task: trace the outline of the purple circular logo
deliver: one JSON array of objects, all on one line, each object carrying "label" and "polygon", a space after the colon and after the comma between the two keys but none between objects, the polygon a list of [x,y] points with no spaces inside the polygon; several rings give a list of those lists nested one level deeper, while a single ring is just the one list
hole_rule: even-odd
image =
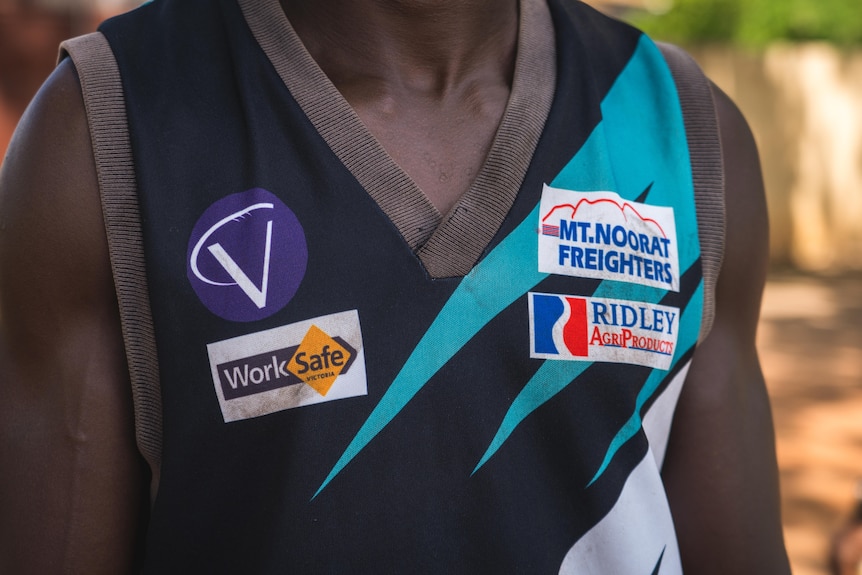
[{"label": "purple circular logo", "polygon": [[216,202],[205,211],[194,227],[188,246],[188,277],[201,302],[213,313],[227,320],[245,322],[259,320],[270,316],[283,308],[295,294],[305,274],[308,256],[307,246],[303,229],[295,214],[280,200],[267,190],[256,188],[231,195]]}]

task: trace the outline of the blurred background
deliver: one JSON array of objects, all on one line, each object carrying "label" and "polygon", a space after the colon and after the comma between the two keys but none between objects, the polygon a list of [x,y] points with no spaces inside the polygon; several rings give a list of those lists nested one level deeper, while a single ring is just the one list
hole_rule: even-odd
[{"label": "blurred background", "polygon": [[[687,48],[716,83],[736,101],[751,124],[761,152],[771,220],[771,268],[758,339],[775,418],[786,539],[795,575],[826,575],[831,537],[847,522],[856,503],[856,486],[862,475],[862,191],[862,3],[858,0],[590,0],[597,8],[636,24],[655,38],[675,42]],[[138,5],[140,0],[0,0],[0,157],[4,156],[12,131],[30,99],[52,69],[60,40],[93,30],[101,19]]]}]

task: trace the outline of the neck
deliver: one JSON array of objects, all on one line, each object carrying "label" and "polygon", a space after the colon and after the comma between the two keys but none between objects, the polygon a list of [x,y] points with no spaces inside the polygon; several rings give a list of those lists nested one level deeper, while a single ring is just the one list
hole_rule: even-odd
[{"label": "neck", "polygon": [[359,94],[369,89],[376,93],[406,90],[442,98],[457,86],[492,75],[510,85],[516,48],[518,19],[517,0],[281,0],[285,13],[312,56],[337,87],[346,94],[356,90]]}]

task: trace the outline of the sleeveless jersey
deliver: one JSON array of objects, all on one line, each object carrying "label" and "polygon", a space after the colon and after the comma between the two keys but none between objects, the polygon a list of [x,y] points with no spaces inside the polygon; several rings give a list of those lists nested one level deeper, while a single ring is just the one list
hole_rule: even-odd
[{"label": "sleeveless jersey", "polygon": [[711,283],[720,258],[720,185],[694,190],[692,128],[662,51],[641,33],[572,0],[522,0],[520,37],[512,97],[491,151],[472,188],[449,214],[439,214],[375,141],[304,49],[275,0],[157,0],[101,26],[99,57],[73,42],[67,46],[79,71],[91,125],[136,403],[139,443],[155,474],[143,567],[144,573],[680,573],[681,567],[673,523],[660,475],[674,408],[699,339],[711,321]]}]

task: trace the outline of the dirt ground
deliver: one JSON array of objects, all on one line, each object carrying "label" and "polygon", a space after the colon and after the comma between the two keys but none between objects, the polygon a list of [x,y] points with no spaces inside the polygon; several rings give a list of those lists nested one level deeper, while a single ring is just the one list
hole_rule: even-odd
[{"label": "dirt ground", "polygon": [[857,484],[862,477],[862,277],[818,278],[795,275],[771,274],[765,294],[758,340],[764,373],[772,400],[781,481],[784,530],[794,575],[826,575],[830,537],[846,520],[854,504]]}]

